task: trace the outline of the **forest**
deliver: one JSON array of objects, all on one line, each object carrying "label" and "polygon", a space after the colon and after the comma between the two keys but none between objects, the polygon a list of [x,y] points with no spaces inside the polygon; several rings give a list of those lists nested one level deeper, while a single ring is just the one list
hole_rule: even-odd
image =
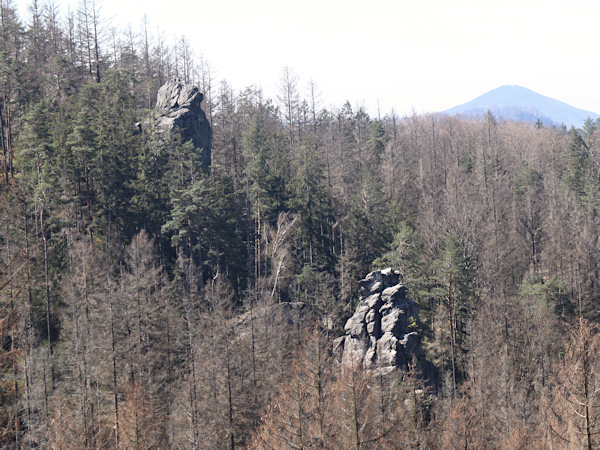
[{"label": "forest", "polygon": [[[299,80],[290,68],[282,69],[277,98],[266,98],[256,85],[237,91],[225,81],[216,83],[209,63],[196,55],[185,37],[173,43],[143,30],[120,33],[109,30],[93,0],[81,0],[79,10],[62,15],[54,2],[31,1],[28,21],[18,17],[13,0],[0,1],[0,448],[290,448],[374,449],[393,448],[594,448],[600,447],[600,121],[588,120],[581,129],[499,121],[493,116],[469,120],[438,114],[399,117],[393,112],[372,117],[359,105],[324,106],[316,85]],[[388,267],[399,271],[409,296],[419,304],[423,351],[439,372],[439,386],[431,390],[412,370],[394,380],[362,370],[341,370],[333,345],[357,306],[359,282],[370,271]],[[207,169],[198,150],[186,142],[161,146],[135,128],[154,109],[158,89],[172,78],[196,85],[204,95],[202,106],[212,127],[212,162]]]}]

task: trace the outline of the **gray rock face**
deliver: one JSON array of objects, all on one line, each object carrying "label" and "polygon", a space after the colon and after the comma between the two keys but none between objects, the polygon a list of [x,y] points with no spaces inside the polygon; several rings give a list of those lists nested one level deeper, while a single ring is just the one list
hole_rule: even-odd
[{"label": "gray rock face", "polygon": [[406,370],[414,361],[423,375],[432,381],[435,377],[435,369],[431,363],[427,362],[421,349],[421,337],[417,330],[419,319],[418,305],[406,295],[406,289],[400,280],[399,272],[388,269],[371,272],[360,283],[360,302],[354,314],[345,325],[346,336],[340,339],[339,345],[343,346],[342,363],[346,366],[361,366],[367,369],[374,369],[387,373],[397,369]]},{"label": "gray rock face", "polygon": [[201,106],[203,95],[196,86],[184,83],[179,80],[173,80],[164,84],[158,91],[156,107],[149,119],[138,125],[139,130],[147,128],[162,140],[168,141],[180,136],[182,144],[190,140],[195,148],[202,151],[202,160],[204,167],[208,169],[211,163],[212,129]]}]

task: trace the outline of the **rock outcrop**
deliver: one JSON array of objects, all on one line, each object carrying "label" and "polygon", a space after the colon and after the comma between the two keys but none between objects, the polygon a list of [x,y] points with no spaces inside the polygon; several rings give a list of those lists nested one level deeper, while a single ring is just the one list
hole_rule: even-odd
[{"label": "rock outcrop", "polygon": [[180,138],[182,143],[191,141],[194,147],[202,152],[202,161],[204,168],[209,169],[211,162],[212,129],[201,106],[203,95],[196,86],[184,83],[179,80],[173,80],[164,84],[158,91],[156,107],[150,117],[138,126],[139,130],[143,129],[152,133],[154,137],[164,142],[171,142],[175,139]]},{"label": "rock outcrop", "polygon": [[401,282],[399,272],[388,269],[371,272],[360,283],[360,302],[354,314],[345,325],[346,336],[340,338],[339,345],[343,346],[342,365],[355,367],[360,366],[385,373],[392,372],[397,369],[406,370],[410,364],[415,363],[422,377],[436,384],[436,368],[426,360],[421,348],[421,336],[418,331],[419,317],[418,305],[406,295],[406,288]]}]

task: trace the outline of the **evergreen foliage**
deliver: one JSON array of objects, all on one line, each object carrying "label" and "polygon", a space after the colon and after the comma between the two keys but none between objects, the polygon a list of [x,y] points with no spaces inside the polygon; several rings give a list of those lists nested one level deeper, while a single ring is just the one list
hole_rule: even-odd
[{"label": "evergreen foliage", "polygon": [[[600,143],[597,120],[570,130],[497,121],[491,113],[482,121],[439,116],[372,117],[361,107],[321,108],[313,87],[305,99],[294,75],[286,68],[279,102],[265,98],[256,86],[237,92],[224,81],[216,93],[207,63],[196,65],[185,38],[172,46],[145,33],[114,37],[112,48],[103,32],[96,3],[83,0],[78,13],[61,18],[52,2],[32,2],[30,23],[22,23],[11,0],[0,0],[0,448],[109,448],[296,447],[363,448],[535,448],[573,443],[594,446],[598,394],[584,387],[600,385],[596,357],[585,351],[597,348],[600,295]],[[440,369],[442,381],[437,397],[428,394],[412,372],[392,381],[360,372],[340,372],[331,349],[357,299],[358,280],[372,269],[391,266],[399,271],[410,295],[419,303],[425,351]],[[212,168],[203,168],[200,150],[176,137],[165,143],[148,132],[136,133],[135,123],[148,117],[158,87],[172,77],[195,83],[204,93],[204,108],[214,130]]]}]

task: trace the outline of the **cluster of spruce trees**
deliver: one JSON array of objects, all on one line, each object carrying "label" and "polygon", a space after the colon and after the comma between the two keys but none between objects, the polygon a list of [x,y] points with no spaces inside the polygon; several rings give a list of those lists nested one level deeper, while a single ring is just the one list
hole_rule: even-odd
[{"label": "cluster of spruce trees", "polygon": [[[600,367],[597,329],[600,300],[600,123],[588,121],[582,129],[498,122],[490,115],[479,121],[432,115],[399,118],[393,113],[375,119],[359,106],[324,107],[313,83],[305,89],[289,69],[283,69],[278,98],[267,100],[255,86],[237,92],[224,81],[216,87],[208,63],[197,63],[185,37],[172,46],[146,32],[109,33],[94,1],[82,0],[78,10],[63,16],[53,2],[32,2],[26,23],[18,17],[12,0],[0,0],[0,444],[2,448],[52,447],[61,448],[230,448],[246,445],[262,448],[524,447],[598,445]],[[400,270],[410,295],[420,304],[425,351],[440,370],[441,385],[436,396],[423,395],[421,382],[411,374],[392,383],[361,372],[341,374],[331,354],[331,339],[342,334],[343,322],[353,312],[358,280],[372,269],[390,266]],[[159,87],[173,77],[198,85],[205,95],[204,108],[214,130],[211,171],[202,166],[200,152],[189,143],[158,144],[149,135],[134,133],[134,124],[148,116]],[[305,312],[289,327],[282,304]]]}]

